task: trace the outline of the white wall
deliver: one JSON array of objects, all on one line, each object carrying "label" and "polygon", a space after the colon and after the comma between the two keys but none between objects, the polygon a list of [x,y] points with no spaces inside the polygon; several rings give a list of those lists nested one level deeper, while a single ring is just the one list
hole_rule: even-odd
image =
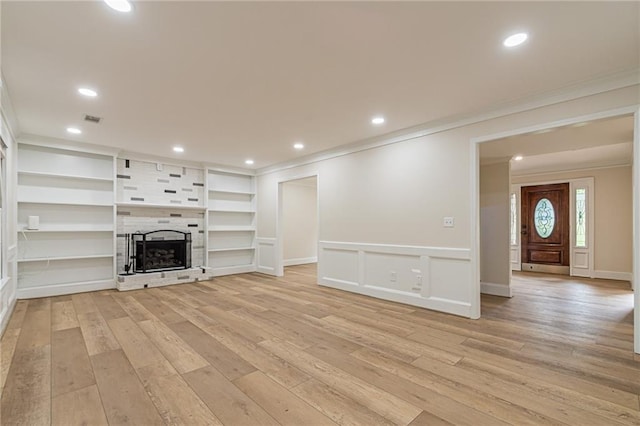
[{"label": "white wall", "polygon": [[[479,297],[475,280],[472,240],[472,221],[476,221],[471,203],[477,189],[472,186],[471,139],[491,136],[541,124],[639,104],[638,85],[587,96],[542,107],[538,104],[531,109],[472,124],[451,128],[424,129],[421,136],[352,153],[343,153],[304,165],[260,173],[258,180],[258,237],[267,239],[276,237],[278,196],[278,182],[300,176],[319,174],[320,229],[319,276],[320,283],[398,301],[401,295],[405,302],[472,317],[479,316]],[[374,264],[385,271],[383,282],[371,283],[367,268]],[[443,219],[447,215],[455,218],[455,228],[443,228]],[[366,261],[367,253],[385,253],[373,263]],[[400,259],[420,257],[420,266]],[[348,251],[332,243],[350,244]],[[422,289],[415,290],[419,281]]]},{"label": "white wall", "polygon": [[510,282],[511,273],[510,262],[509,226],[510,220],[510,167],[509,162],[483,166],[480,169],[480,267],[481,289],[483,293],[511,297]]},{"label": "white wall", "polygon": [[633,236],[632,211],[632,170],[631,166],[616,167],[579,171],[540,174],[528,176],[514,176],[511,181],[515,184],[535,184],[547,181],[558,181],[590,177],[594,177],[594,217],[595,221],[594,238],[594,264],[596,276],[630,276],[632,270]]},{"label": "white wall", "polygon": [[317,262],[318,234],[317,197],[317,179],[314,177],[305,179],[286,182],[283,183],[282,195],[283,247],[283,260],[284,266],[296,265]]},{"label": "white wall", "polygon": [[2,229],[2,243],[0,248],[2,261],[2,274],[0,282],[0,337],[4,331],[13,310],[17,298],[16,235],[16,203],[15,190],[16,180],[15,173],[17,157],[13,131],[16,127],[13,118],[13,112],[5,84],[0,79],[0,133],[6,146],[5,172],[6,180],[6,190],[3,202],[3,213],[5,223]]}]

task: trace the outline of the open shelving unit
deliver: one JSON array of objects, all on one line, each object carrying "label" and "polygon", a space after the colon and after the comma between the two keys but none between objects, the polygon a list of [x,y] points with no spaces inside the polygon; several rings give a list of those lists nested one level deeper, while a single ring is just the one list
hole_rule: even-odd
[{"label": "open shelving unit", "polygon": [[[38,145],[18,144],[18,187],[17,192],[18,210],[17,214],[18,230],[18,286],[21,297],[36,297],[109,288],[114,288],[115,256],[114,156]],[[27,229],[29,216],[39,216],[39,229]]]},{"label": "open shelving unit", "polygon": [[207,180],[207,266],[213,269],[215,275],[249,272],[255,271],[256,253],[255,243],[256,223],[255,178],[251,175],[212,169],[207,169]]}]

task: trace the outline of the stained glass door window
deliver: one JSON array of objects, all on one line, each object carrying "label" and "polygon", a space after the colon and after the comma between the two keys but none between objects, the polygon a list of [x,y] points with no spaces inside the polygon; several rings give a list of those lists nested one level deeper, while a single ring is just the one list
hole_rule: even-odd
[{"label": "stained glass door window", "polygon": [[546,198],[541,198],[536,205],[534,213],[534,223],[536,231],[541,238],[548,238],[552,234],[555,224],[555,213],[554,208],[550,200]]}]

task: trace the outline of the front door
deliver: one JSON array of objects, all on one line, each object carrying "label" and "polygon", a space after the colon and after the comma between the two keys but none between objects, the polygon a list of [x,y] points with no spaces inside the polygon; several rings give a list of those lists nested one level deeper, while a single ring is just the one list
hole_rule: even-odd
[{"label": "front door", "polygon": [[522,270],[569,274],[570,244],[570,225],[569,216],[570,212],[569,189],[569,183],[532,186],[521,187],[521,246]]}]

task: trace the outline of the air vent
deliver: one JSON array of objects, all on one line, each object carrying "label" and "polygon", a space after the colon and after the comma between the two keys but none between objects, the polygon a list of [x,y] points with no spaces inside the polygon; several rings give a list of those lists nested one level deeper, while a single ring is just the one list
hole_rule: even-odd
[{"label": "air vent", "polygon": [[84,118],[84,120],[90,122],[98,124],[101,122],[102,118],[100,117],[90,115],[86,114]]}]

